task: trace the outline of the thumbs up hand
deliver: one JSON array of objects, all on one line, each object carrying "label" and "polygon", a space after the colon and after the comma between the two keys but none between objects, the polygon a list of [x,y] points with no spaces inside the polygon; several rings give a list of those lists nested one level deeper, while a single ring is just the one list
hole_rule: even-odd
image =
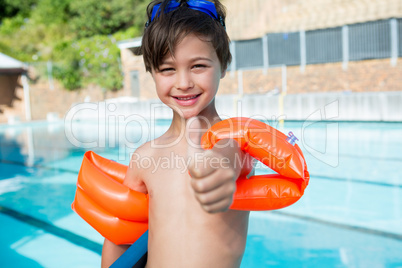
[{"label": "thumbs up hand", "polygon": [[203,150],[200,145],[201,138],[203,133],[200,119],[196,117],[188,120],[186,127],[186,135],[188,146],[187,156],[189,161],[188,170],[191,176],[191,185],[194,191],[196,198],[202,207],[206,212],[213,213],[223,212],[228,210],[233,201],[233,195],[236,189],[236,180],[240,173],[240,167],[235,162],[237,153],[238,157],[242,152],[237,142],[231,139],[222,140],[216,143],[213,149],[209,150]]}]

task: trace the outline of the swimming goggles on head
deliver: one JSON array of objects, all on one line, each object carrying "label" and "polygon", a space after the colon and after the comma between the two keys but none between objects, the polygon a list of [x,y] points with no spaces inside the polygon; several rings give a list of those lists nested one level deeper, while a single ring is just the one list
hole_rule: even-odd
[{"label": "swimming goggles on head", "polygon": [[[222,17],[217,12],[214,3],[208,1],[202,0],[190,0],[186,2],[187,6],[191,9],[200,11],[208,15],[218,22],[225,28],[225,23]],[[155,5],[152,10],[151,18],[149,19],[145,25],[145,27],[148,27],[151,22],[157,17],[159,17],[161,10],[161,3],[156,5]],[[168,13],[175,10],[180,7],[181,3],[176,0],[173,0],[169,2],[169,3],[165,8],[165,13]]]}]

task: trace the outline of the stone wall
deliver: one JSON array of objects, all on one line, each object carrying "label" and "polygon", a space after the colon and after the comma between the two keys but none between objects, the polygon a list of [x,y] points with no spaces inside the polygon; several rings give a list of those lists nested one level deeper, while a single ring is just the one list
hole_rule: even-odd
[{"label": "stone wall", "polygon": [[124,74],[124,90],[127,96],[130,96],[130,89],[129,91],[131,81],[130,80],[130,71],[137,70],[139,74],[140,94],[140,100],[157,98],[154,85],[153,80],[150,74],[145,71],[145,67],[144,65],[142,56],[137,56],[129,49],[121,49],[121,55]]},{"label": "stone wall", "polygon": [[344,25],[390,18],[395,17],[402,17],[402,1],[398,0],[223,0],[224,5],[227,7],[227,27],[229,35],[232,40],[241,40],[261,37],[267,33],[278,32],[293,32],[303,30],[312,30],[317,29],[330,28]]},{"label": "stone wall", "polygon": [[[303,71],[297,66],[289,66],[286,68],[287,94],[329,92],[339,91],[354,92],[402,91],[402,63],[400,59],[396,66],[391,66],[389,58],[380,60],[372,60],[353,62],[349,62],[347,70],[342,69],[342,63],[331,63],[325,64],[307,65]],[[217,94],[237,94],[239,91],[239,75],[242,75],[244,94],[267,93],[274,93],[282,90],[282,68],[273,68],[265,71],[261,69],[243,71],[241,72],[227,72],[226,76],[221,81],[220,88]],[[128,71],[134,68],[139,71],[140,81],[140,92],[142,100],[157,98],[152,78],[141,65],[143,60],[139,57],[136,57],[136,67],[133,65],[127,66],[126,77],[128,76]]]},{"label": "stone wall", "polygon": [[[94,102],[101,101],[108,98],[114,98],[126,95],[123,89],[116,92],[103,92],[101,88],[97,86],[91,85],[84,89],[73,91],[66,91],[56,80],[52,89],[48,80],[44,77],[37,77],[35,69],[30,68],[29,73],[30,77],[39,79],[30,82],[30,98],[31,114],[32,120],[45,120],[49,114],[61,118],[63,118],[65,114],[71,107],[74,103],[87,102]],[[24,93],[22,87],[17,87],[15,91],[16,98],[13,101],[11,106],[6,106],[2,105],[0,108],[3,112],[0,115],[0,123],[5,123],[9,121],[25,121],[26,116],[24,103],[25,101]]]},{"label": "stone wall", "polygon": [[[304,71],[301,71],[299,66],[287,67],[287,94],[304,93],[333,92],[336,91],[360,92],[391,91],[402,91],[402,62],[392,67],[389,59],[383,59],[381,60],[372,60],[353,62],[349,62],[347,70],[342,70],[342,63],[333,63],[325,64],[307,65]],[[261,70],[257,70],[243,71],[243,85],[245,93],[263,93],[282,88],[282,71],[280,67],[275,69],[269,69],[266,74]],[[228,79],[233,83],[238,83],[232,78]],[[224,81],[223,85],[227,84],[229,81]],[[231,86],[233,92],[233,86]]]}]

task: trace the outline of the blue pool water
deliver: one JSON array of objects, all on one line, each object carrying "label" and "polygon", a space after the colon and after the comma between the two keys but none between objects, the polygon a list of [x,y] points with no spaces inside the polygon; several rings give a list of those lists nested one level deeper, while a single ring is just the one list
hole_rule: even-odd
[{"label": "blue pool water", "polygon": [[[313,123],[291,122],[284,125],[284,132],[292,130],[300,140],[299,144],[304,151],[311,175],[311,181],[303,197],[297,204],[282,210],[271,212],[253,212],[250,219],[248,240],[242,267],[402,267],[402,155],[402,123]],[[149,128],[145,131],[145,124],[129,124],[122,127],[115,125],[113,129],[93,123],[75,123],[66,128],[64,123],[36,123],[13,126],[0,126],[0,218],[1,236],[0,243],[1,267],[99,267],[102,237],[72,211],[70,205],[74,196],[76,179],[83,154],[87,150],[91,149],[103,156],[127,164],[130,151],[148,139],[159,135],[168,127],[169,121],[147,122]],[[257,173],[267,172],[260,165]]]}]

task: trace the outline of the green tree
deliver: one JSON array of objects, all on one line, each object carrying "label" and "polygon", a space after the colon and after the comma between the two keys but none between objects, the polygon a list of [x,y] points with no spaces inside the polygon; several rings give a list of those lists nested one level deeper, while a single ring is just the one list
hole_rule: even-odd
[{"label": "green tree", "polygon": [[35,10],[32,14],[31,18],[38,24],[51,25],[62,25],[68,22],[71,15],[70,10],[70,4],[71,0],[40,0],[37,4]]},{"label": "green tree", "polygon": [[[97,35],[90,37],[77,40],[73,42],[61,42],[55,47],[54,54],[55,58],[59,59],[56,65],[57,72],[54,76],[60,80],[67,89],[72,90],[93,83],[98,85],[107,90],[117,90],[121,88],[123,79],[119,63],[120,51],[116,45],[116,41],[113,37]],[[68,77],[63,77],[65,75]]]},{"label": "green tree", "polygon": [[25,62],[45,62],[49,60],[54,61],[54,76],[61,81],[66,89],[73,90],[94,83],[107,90],[116,90],[121,88],[123,80],[119,63],[120,52],[115,41],[132,38],[141,35],[145,20],[145,10],[150,0],[115,0],[111,1],[79,0],[0,0],[1,7],[0,12],[0,51]]},{"label": "green tree", "polygon": [[31,11],[35,6],[37,4],[38,0],[0,0],[0,23],[4,18],[11,17],[12,17],[18,14],[24,17],[28,17],[31,12]]},{"label": "green tree", "polygon": [[133,20],[135,13],[135,8],[138,3],[144,2],[145,1],[122,0],[107,1],[91,0],[84,1],[80,0],[73,0],[71,3],[70,8],[72,15],[70,22],[72,29],[77,33],[78,37],[88,37],[101,34],[106,35],[112,34],[120,30],[123,30],[133,26]]}]

